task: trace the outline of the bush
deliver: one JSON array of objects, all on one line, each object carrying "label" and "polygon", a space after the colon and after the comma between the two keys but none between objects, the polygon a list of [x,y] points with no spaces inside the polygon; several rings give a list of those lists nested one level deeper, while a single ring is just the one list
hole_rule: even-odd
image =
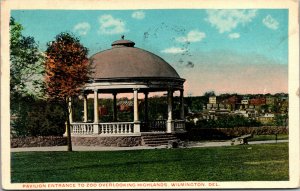
[{"label": "bush", "polygon": [[63,109],[58,102],[50,102],[43,100],[38,99],[34,99],[33,97],[28,96],[26,97],[21,97],[19,100],[19,108],[16,113],[16,119],[12,121],[12,125],[13,129],[15,135],[19,137],[26,136],[47,136],[51,135],[58,136],[62,136],[65,131],[65,123],[66,117],[63,111]]},{"label": "bush", "polygon": [[196,127],[201,128],[225,128],[242,127],[246,127],[261,126],[261,123],[258,121],[251,119],[246,118],[242,116],[223,116],[225,117],[221,117],[216,120],[211,119],[207,120],[201,120],[197,121],[196,126]]}]

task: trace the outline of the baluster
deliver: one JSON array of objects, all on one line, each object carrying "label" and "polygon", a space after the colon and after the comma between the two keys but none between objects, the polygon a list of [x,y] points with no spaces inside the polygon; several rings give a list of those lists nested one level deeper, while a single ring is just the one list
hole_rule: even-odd
[{"label": "baluster", "polygon": [[99,134],[102,134],[103,133],[103,129],[101,124],[99,124]]},{"label": "baluster", "polygon": [[110,125],[109,124],[105,125],[107,126],[107,133],[110,134],[111,133],[110,130]]}]

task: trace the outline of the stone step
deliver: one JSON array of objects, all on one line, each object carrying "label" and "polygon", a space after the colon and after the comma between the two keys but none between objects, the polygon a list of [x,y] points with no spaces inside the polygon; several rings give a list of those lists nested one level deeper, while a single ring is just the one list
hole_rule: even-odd
[{"label": "stone step", "polygon": [[157,141],[164,141],[177,140],[177,138],[175,137],[171,137],[173,138],[163,138],[149,139],[144,140],[146,139],[142,140],[146,142]]},{"label": "stone step", "polygon": [[142,141],[143,145],[151,146],[155,146],[168,145],[170,140],[171,141],[177,140],[177,137],[173,134],[160,133],[158,134],[146,134],[142,135]]},{"label": "stone step", "polygon": [[171,134],[156,134],[150,135],[152,134],[145,134],[147,135],[143,135],[141,136],[146,138],[147,137],[172,137],[175,135]]},{"label": "stone step", "polygon": [[142,136],[143,138],[147,139],[150,138],[148,139],[159,138],[169,138],[176,137],[174,135],[162,136],[164,135],[160,135],[156,136]]}]

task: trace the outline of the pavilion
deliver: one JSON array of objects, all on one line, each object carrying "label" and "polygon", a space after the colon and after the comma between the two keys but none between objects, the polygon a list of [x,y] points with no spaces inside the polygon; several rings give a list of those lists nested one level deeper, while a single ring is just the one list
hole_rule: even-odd
[{"label": "pavilion", "polygon": [[[82,145],[91,145],[100,144],[108,146],[114,145],[121,146],[130,146],[141,145],[141,136],[148,133],[175,134],[179,132],[183,132],[185,128],[185,124],[183,96],[184,90],[183,85],[186,80],[180,77],[173,67],[160,57],[152,53],[142,49],[134,47],[135,43],[129,40],[124,40],[124,35],[121,40],[118,40],[112,43],[112,48],[95,54],[90,58],[93,71],[88,82],[83,89],[84,113],[83,122],[75,122],[71,121],[71,134],[73,138],[73,144]],[[148,121],[148,94],[151,92],[158,92],[167,93],[167,103],[168,119],[162,120]],[[117,121],[117,95],[123,93],[133,93],[133,121]],[[98,101],[100,94],[113,94],[113,121],[106,123],[99,122],[99,106]],[[173,119],[173,94],[176,90],[180,92],[180,119]],[[94,122],[88,122],[88,112],[87,96],[93,95],[94,103]],[[138,94],[144,94],[144,102],[145,104],[144,111],[145,116],[143,120],[139,119]],[[72,112],[70,118],[72,120]]]}]

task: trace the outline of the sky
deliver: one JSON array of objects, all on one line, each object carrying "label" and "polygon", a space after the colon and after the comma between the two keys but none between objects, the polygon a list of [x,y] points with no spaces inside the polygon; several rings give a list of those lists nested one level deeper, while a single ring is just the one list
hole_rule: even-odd
[{"label": "sky", "polygon": [[234,93],[247,94],[288,92],[288,9],[250,9],[240,10],[228,9],[224,10],[220,9],[178,9],[174,10],[166,9],[160,10],[12,10],[11,16],[24,27],[23,35],[33,37],[39,45],[41,51],[45,51],[47,42],[54,40],[55,36],[62,32],[71,32],[78,36],[82,44],[89,49],[89,56],[110,48],[113,41],[121,39],[121,35],[125,35],[125,39],[134,41],[136,47],[150,51],[166,60],[177,71],[181,78],[186,79],[185,86],[185,95],[199,96],[208,91],[214,91],[218,94],[225,93]]}]

